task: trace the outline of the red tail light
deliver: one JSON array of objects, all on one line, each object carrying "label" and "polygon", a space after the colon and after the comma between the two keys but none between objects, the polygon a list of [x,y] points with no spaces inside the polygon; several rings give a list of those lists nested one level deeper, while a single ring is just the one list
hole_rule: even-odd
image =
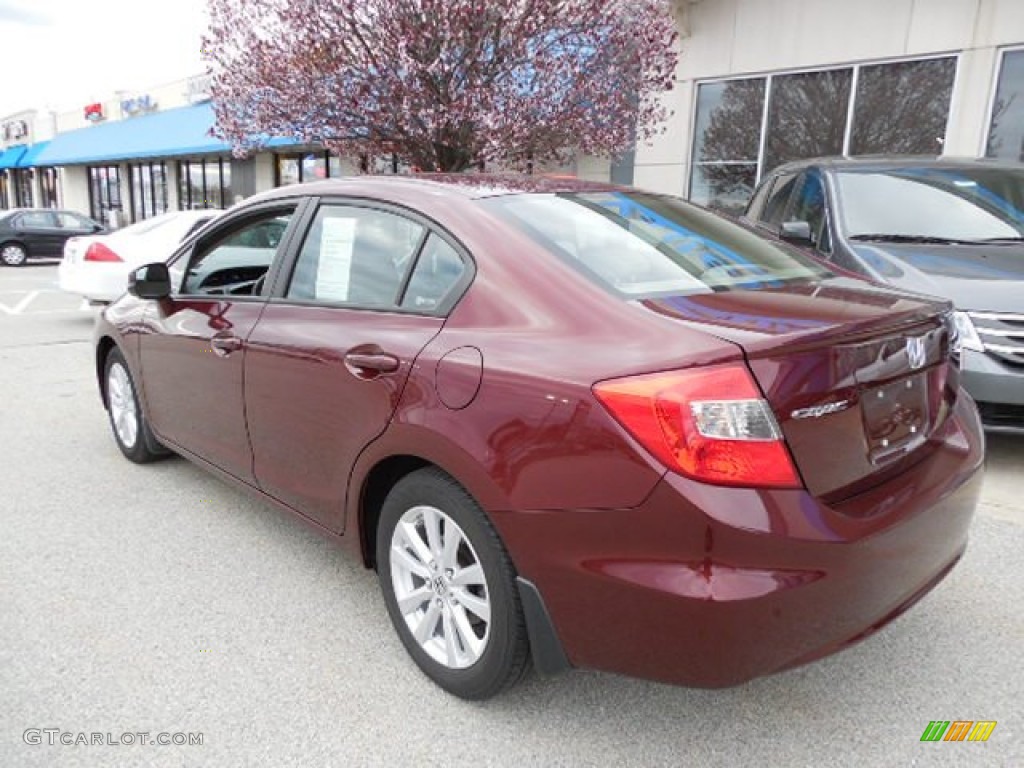
[{"label": "red tail light", "polygon": [[95,262],[122,262],[121,258],[107,246],[100,242],[94,242],[88,248],[84,256],[84,261]]},{"label": "red tail light", "polygon": [[706,368],[638,376],[599,382],[593,388],[596,396],[618,421],[649,451],[671,469],[697,480],[723,485],[792,488],[802,485],[773,414],[744,365],[733,364]]}]

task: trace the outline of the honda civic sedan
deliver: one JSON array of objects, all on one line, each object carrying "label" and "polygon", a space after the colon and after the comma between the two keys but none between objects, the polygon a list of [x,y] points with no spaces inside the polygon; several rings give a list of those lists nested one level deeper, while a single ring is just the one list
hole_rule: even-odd
[{"label": "honda civic sedan", "polygon": [[444,689],[469,700],[491,697],[516,682],[531,666],[546,674],[572,667],[593,668],[690,686],[729,686],[834,652],[879,629],[934,587],[963,554],[981,480],[983,441],[977,412],[950,362],[951,306],[833,272],[791,247],[671,197],[582,181],[475,176],[336,180],[273,190],[230,211],[164,261],[140,267],[131,275],[129,293],[104,310],[96,329],[96,372],[114,438],[126,458],[142,464],[174,451],[318,527],[376,570],[393,626],[415,664]]}]

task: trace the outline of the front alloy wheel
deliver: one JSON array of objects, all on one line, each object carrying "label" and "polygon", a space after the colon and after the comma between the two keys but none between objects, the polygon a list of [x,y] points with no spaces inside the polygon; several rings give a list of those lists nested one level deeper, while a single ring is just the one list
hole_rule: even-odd
[{"label": "front alloy wheel", "polygon": [[422,671],[442,688],[462,698],[477,700],[492,697],[517,682],[526,672],[529,655],[529,646],[514,568],[496,531],[479,505],[454,479],[433,466],[410,473],[396,483],[384,501],[377,529],[376,560],[378,575],[390,617],[404,646]]},{"label": "front alloy wheel", "polygon": [[149,428],[137,396],[137,391],[126,361],[120,350],[114,347],[108,355],[105,366],[105,390],[109,420],[116,443],[125,457],[136,463],[147,463],[168,454],[156,440]]},{"label": "front alloy wheel", "polygon": [[123,362],[115,361],[109,366],[107,387],[111,422],[118,443],[125,449],[130,451],[135,448],[139,436],[138,423],[138,406],[128,372]]}]

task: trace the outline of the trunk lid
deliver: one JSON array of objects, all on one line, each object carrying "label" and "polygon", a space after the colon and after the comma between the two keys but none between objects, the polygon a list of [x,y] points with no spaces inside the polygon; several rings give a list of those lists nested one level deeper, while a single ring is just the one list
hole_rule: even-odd
[{"label": "trunk lid", "polygon": [[762,290],[740,290],[645,301],[646,307],[686,322],[707,333],[740,345],[750,368],[773,410],[801,475],[811,493],[832,502],[863,492],[926,457],[930,451],[929,438],[947,418],[957,390],[956,372],[948,363],[950,338],[943,317],[949,305],[847,279]]}]

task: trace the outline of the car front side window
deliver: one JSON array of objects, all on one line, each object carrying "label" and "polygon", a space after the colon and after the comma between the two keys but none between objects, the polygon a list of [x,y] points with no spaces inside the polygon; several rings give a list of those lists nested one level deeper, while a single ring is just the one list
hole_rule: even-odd
[{"label": "car front side window", "polygon": [[57,227],[56,221],[50,212],[34,211],[21,215],[17,221],[16,227],[20,229],[53,229]]},{"label": "car front side window", "polygon": [[778,175],[773,185],[771,194],[765,203],[759,218],[759,223],[777,233],[780,225],[784,220],[785,213],[796,182],[796,174]]},{"label": "car front side window", "polygon": [[184,275],[181,290],[183,295],[225,295],[244,296],[259,295],[267,272],[274,260],[294,210],[276,210],[248,219],[244,224],[213,236],[212,240],[200,243],[194,252]]},{"label": "car front side window", "polygon": [[819,251],[829,253],[831,249],[826,210],[826,202],[824,186],[820,174],[813,170],[801,175],[795,186],[795,192],[792,197],[785,221],[806,221],[809,225],[813,241]]}]

